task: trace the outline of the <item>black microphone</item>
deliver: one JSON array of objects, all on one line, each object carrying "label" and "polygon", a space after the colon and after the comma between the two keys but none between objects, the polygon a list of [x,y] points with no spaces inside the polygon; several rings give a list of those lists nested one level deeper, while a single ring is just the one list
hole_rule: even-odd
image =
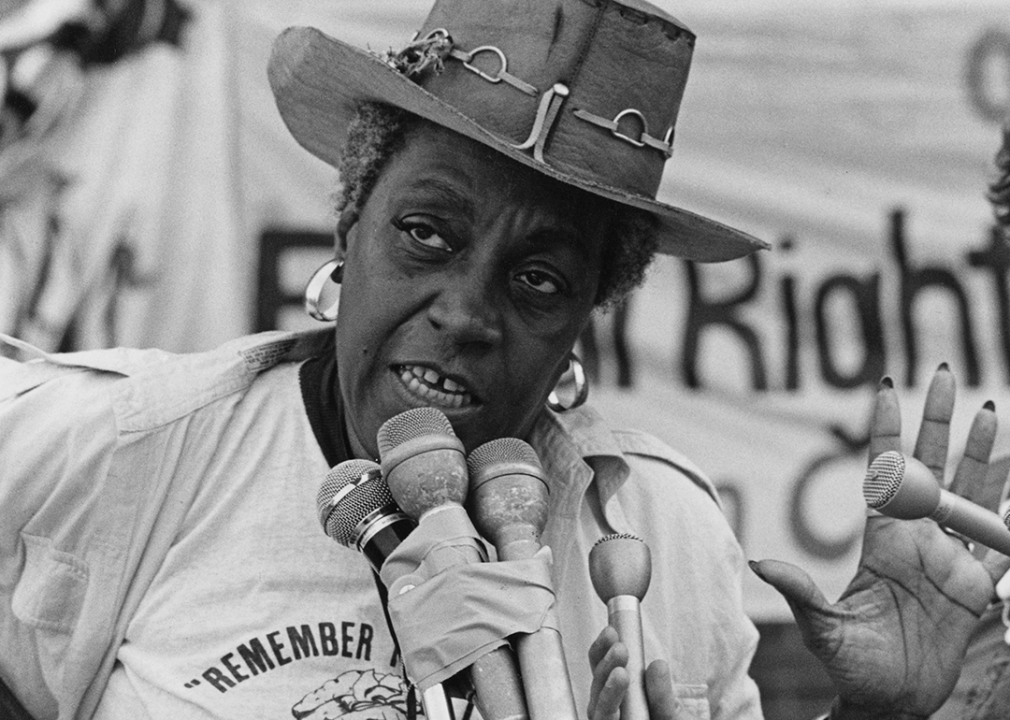
[{"label": "black microphone", "polygon": [[[437,512],[463,508],[468,488],[468,476],[463,444],[457,437],[445,415],[436,409],[426,407],[409,410],[389,419],[379,429],[377,439],[384,476],[396,503],[409,515],[419,522],[430,516],[430,522],[437,523]],[[470,674],[481,716],[488,720],[528,720],[526,705],[516,661],[510,647],[506,645],[482,655],[471,665]],[[433,550],[431,560],[444,569],[458,564],[482,562],[486,559],[477,548],[455,547]],[[446,598],[447,605],[454,598]]]},{"label": "black microphone", "polygon": [[[500,561],[530,559],[541,547],[540,538],[548,517],[549,491],[540,461],[534,449],[524,441],[513,438],[501,438],[484,444],[474,450],[467,459],[470,481],[468,504],[477,529],[495,545]],[[543,627],[533,633],[520,635],[515,643],[531,720],[579,720],[560,633],[552,627]]]},{"label": "black microphone", "polygon": [[928,517],[940,524],[974,541],[1010,556],[1010,532],[997,514],[941,488],[933,474],[922,462],[894,451],[881,453],[870,465],[863,484],[864,497],[868,506],[890,517],[901,519],[916,519]]},{"label": "black microphone", "polygon": [[630,683],[620,707],[620,720],[649,720],[648,703],[644,685],[645,666],[643,633],[640,604],[649,587],[651,579],[651,555],[648,545],[634,534],[616,533],[602,538],[595,543],[589,553],[589,570],[592,583],[599,596],[607,605],[609,624],[617,630],[620,640],[627,646],[629,657],[627,667]]},{"label": "black microphone", "polygon": [[[319,519],[327,535],[342,545],[355,548],[364,554],[375,572],[379,572],[383,563],[416,526],[416,522],[397,507],[377,463],[366,460],[353,459],[342,462],[329,471],[317,494],[317,510]],[[436,684],[421,694],[426,716],[434,720],[452,720],[453,716],[447,694],[441,684]]]},{"label": "black microphone", "polygon": [[400,543],[416,526],[416,522],[397,507],[383,478],[379,464],[370,461],[353,459],[343,462],[330,470],[320,488],[317,497],[318,516],[326,534],[343,546],[355,548],[365,555],[375,572],[379,572],[384,561]]}]

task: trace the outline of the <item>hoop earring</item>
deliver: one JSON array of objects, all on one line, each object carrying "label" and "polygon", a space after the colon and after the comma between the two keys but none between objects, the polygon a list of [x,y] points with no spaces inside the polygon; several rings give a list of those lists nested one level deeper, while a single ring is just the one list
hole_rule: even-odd
[{"label": "hoop earring", "polygon": [[343,280],[344,260],[331,259],[325,263],[314,272],[306,286],[304,293],[304,307],[307,313],[314,319],[325,322],[333,322],[336,318],[339,305],[339,297],[327,308],[322,311],[319,307],[323,290],[329,280],[339,285]]},{"label": "hoop earring", "polygon": [[[570,353],[568,358],[569,366],[558,382],[558,383],[548,396],[546,404],[548,408],[557,413],[563,413],[579,407],[586,402],[589,392],[589,386],[584,369],[579,359],[574,353]],[[558,388],[570,384],[574,384],[574,396],[570,403],[566,405],[559,399]],[[570,373],[571,380],[566,379]]]}]

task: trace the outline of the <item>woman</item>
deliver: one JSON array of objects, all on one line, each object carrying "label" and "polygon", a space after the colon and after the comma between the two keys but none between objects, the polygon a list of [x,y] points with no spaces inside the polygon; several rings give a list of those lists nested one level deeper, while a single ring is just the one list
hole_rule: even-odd
[{"label": "woman", "polygon": [[[674,19],[644,3],[439,1],[414,44],[381,60],[310,30],[289,30],[276,44],[270,76],[281,112],[298,141],[342,172],[336,257],[310,283],[313,314],[336,321],[336,330],[309,335],[268,334],[188,358],[124,350],[49,357],[42,363],[3,364],[2,583],[12,609],[0,618],[0,674],[35,717],[402,717],[410,710],[397,652],[366,561],[321,535],[314,516],[315,489],[328,468],[348,458],[376,458],[379,426],[411,407],[434,406],[446,415],[468,451],[495,437],[523,437],[538,451],[551,486],[550,517],[543,537],[554,553],[553,582],[575,695],[593,720],[614,717],[628,682],[625,648],[605,626],[607,611],[592,591],[585,562],[590,544],[612,529],[642,534],[659,560],[645,605],[647,677],[651,717],[760,718],[758,694],[747,673],[757,634],[741,610],[742,557],[705,477],[684,458],[644,434],[610,429],[589,407],[567,410],[550,396],[594,307],[616,300],[638,281],[654,249],[706,261],[737,257],[762,245],[745,234],[653,200],[670,144],[694,36]],[[930,522],[869,521],[862,566],[846,599],[830,607],[801,570],[767,560],[754,569],[787,594],[813,649],[839,684],[836,717],[925,717],[950,693],[971,630],[1009,560],[980,562]],[[942,469],[953,394],[952,376],[939,371],[915,454]],[[971,460],[958,472],[963,486],[981,483],[996,417],[985,407],[970,436]],[[894,389],[882,383],[870,455],[900,446]],[[319,285],[331,278],[342,285],[339,314],[317,307]]]}]

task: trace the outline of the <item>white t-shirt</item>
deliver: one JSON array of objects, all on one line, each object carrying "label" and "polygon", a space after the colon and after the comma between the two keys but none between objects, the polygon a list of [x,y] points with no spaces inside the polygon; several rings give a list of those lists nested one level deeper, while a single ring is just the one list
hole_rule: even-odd
[{"label": "white t-shirt", "polygon": [[313,434],[298,390],[298,364],[290,363],[263,374],[238,406],[218,447],[211,477],[206,477],[187,514],[187,520],[128,627],[127,636],[96,717],[101,720],[127,718],[267,718],[391,720],[406,717],[406,689],[369,565],[364,557],[326,537],[315,515],[316,494],[328,467]]}]

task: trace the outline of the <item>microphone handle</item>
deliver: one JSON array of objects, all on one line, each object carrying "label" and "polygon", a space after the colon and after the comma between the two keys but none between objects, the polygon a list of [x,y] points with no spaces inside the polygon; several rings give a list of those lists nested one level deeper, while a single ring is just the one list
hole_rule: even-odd
[{"label": "microphone handle", "polygon": [[998,515],[966,499],[945,490],[941,490],[940,500],[936,510],[929,516],[936,522],[957,532],[972,540],[1004,554],[1010,556],[1010,531]]},{"label": "microphone handle", "polygon": [[365,555],[376,574],[380,571],[383,564],[396,548],[411,532],[418,525],[413,519],[399,511],[394,511],[383,514],[361,530],[355,545]]},{"label": "microphone handle", "polygon": [[[510,646],[506,644],[479,657],[469,668],[469,674],[476,696],[476,703],[484,720],[529,720],[521,677],[515,656]],[[442,571],[456,565],[483,562],[487,559],[476,548],[443,546],[434,548],[428,555],[428,560],[435,571]],[[422,518],[427,517],[442,510],[449,509],[449,504],[427,510]]]},{"label": "microphone handle", "polygon": [[644,685],[645,664],[644,659],[644,643],[639,600],[633,595],[616,595],[607,601],[609,623],[617,631],[621,641],[627,646],[629,656],[627,670],[629,677],[629,686],[621,704],[620,720],[649,720],[649,711]]},{"label": "microphone handle", "polygon": [[[470,676],[476,695],[476,701],[482,717],[488,720],[529,720],[522,682],[516,658],[510,646],[506,645],[488,652],[476,659],[470,668]],[[443,547],[434,549],[428,558],[434,568],[444,569],[458,564],[483,562],[487,559],[474,548]]]},{"label": "microphone handle", "polygon": [[[564,653],[561,634],[553,628],[542,627],[531,634],[519,634],[515,643],[530,720],[580,720],[572,691],[570,675]],[[504,543],[498,549],[500,560],[525,560],[533,556],[540,547],[540,542],[519,542]]]},{"label": "microphone handle", "polygon": [[[383,563],[396,548],[418,524],[413,519],[398,510],[386,509],[369,517],[369,521],[359,526],[355,545],[367,559],[375,572],[378,573]],[[421,693],[421,698],[425,716],[430,720],[455,720],[448,694],[440,682]],[[383,584],[378,580],[383,604],[386,600]],[[393,632],[391,623],[388,628]]]}]

